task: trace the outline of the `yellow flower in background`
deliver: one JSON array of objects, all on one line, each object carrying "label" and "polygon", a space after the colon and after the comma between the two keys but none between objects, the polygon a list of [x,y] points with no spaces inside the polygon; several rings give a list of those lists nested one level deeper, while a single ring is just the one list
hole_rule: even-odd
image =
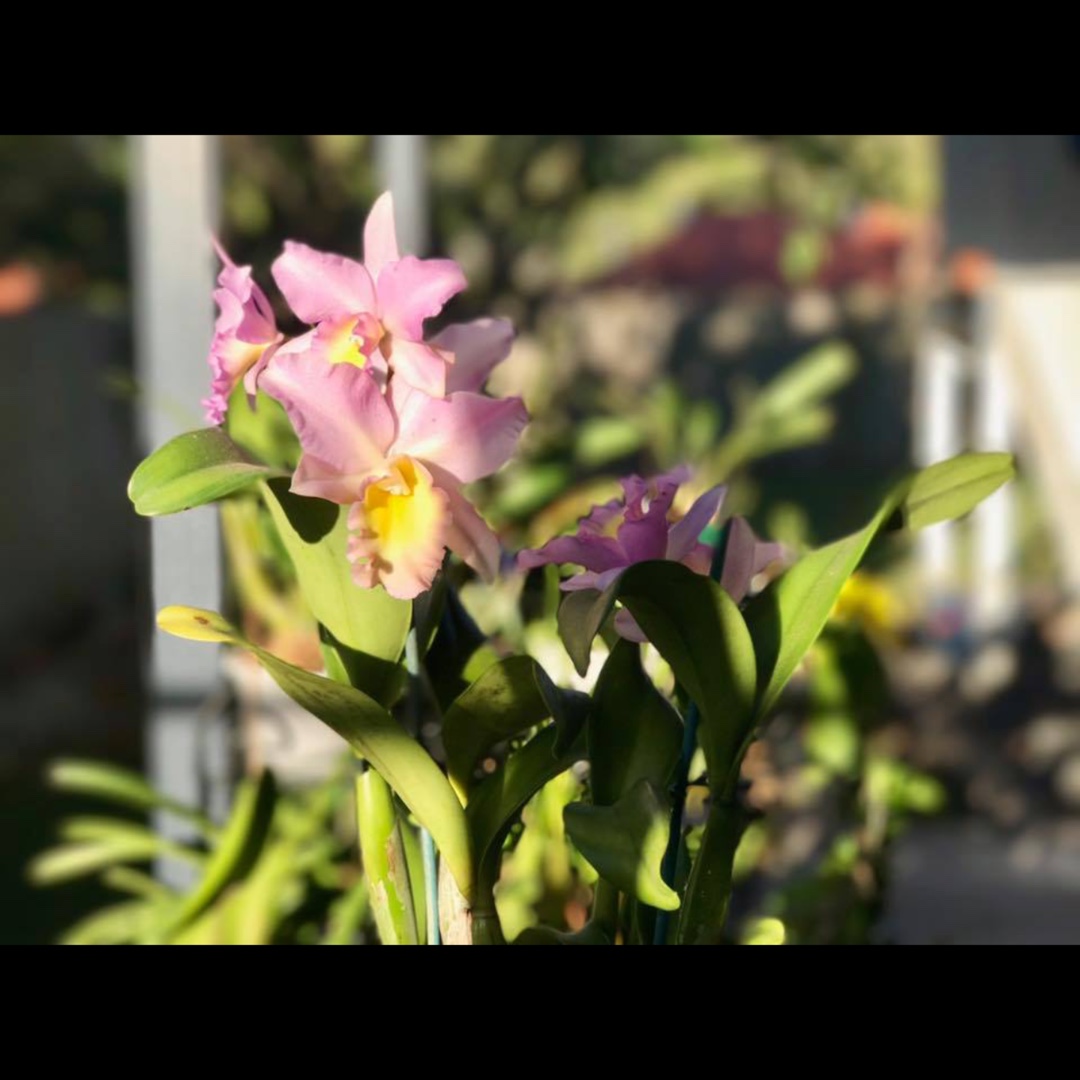
[{"label": "yellow flower in background", "polygon": [[906,629],[910,620],[906,607],[895,590],[884,578],[866,573],[861,573],[854,576],[846,585],[832,613],[832,621],[856,625],[869,634],[881,638],[894,639]]}]

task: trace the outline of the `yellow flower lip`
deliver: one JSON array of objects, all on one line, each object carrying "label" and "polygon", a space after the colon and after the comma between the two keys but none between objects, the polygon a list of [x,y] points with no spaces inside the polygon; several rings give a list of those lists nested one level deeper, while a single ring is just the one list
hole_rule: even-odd
[{"label": "yellow flower lip", "polygon": [[404,598],[410,593],[414,596],[430,587],[442,565],[450,519],[449,501],[445,493],[438,489],[431,474],[420,461],[403,456],[391,462],[386,476],[368,486],[361,502],[354,507],[350,522],[353,534],[349,555],[357,582],[366,588],[382,584],[391,595]]},{"label": "yellow flower lip", "polygon": [[331,365],[349,364],[359,368],[364,368],[374,353],[380,350],[389,351],[390,336],[381,322],[372,315],[368,314],[355,319],[346,320],[336,327],[329,337],[327,345],[327,354]]}]

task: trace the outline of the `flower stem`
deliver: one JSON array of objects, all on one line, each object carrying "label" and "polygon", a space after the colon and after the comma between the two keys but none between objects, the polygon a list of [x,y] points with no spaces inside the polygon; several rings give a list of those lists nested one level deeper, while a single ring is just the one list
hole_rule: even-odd
[{"label": "flower stem", "polygon": [[[697,705],[692,705],[688,713],[685,728],[684,745],[673,793],[673,805],[670,842],[663,866],[663,879],[670,887],[675,888],[686,806],[690,783],[690,772],[697,747],[701,718]],[[657,919],[654,941],[655,947],[668,945],[672,918],[670,913],[660,912]]]},{"label": "flower stem", "polygon": [[684,946],[715,946],[723,944],[733,885],[735,859],[744,832],[745,816],[739,805],[715,803],[710,812],[709,820],[687,892],[678,943]]}]

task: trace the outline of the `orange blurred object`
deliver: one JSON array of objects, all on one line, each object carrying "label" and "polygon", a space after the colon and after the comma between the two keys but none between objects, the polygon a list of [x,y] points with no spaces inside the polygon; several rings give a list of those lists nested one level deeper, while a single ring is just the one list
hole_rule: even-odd
[{"label": "orange blurred object", "polygon": [[41,271],[30,264],[21,262],[0,267],[0,317],[11,317],[27,312],[40,304],[44,296],[44,280]]},{"label": "orange blurred object", "polygon": [[958,252],[953,258],[950,268],[951,283],[953,290],[962,296],[973,298],[987,290],[993,282],[996,271],[994,260],[988,253],[978,249],[965,249]]}]

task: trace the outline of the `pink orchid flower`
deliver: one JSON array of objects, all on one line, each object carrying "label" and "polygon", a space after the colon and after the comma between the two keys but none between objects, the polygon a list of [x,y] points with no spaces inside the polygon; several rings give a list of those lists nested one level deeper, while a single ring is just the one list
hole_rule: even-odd
[{"label": "pink orchid flower", "polygon": [[[708,576],[713,568],[714,550],[699,540],[721,510],[727,488],[717,487],[700,498],[683,519],[672,522],[672,511],[678,491],[690,478],[690,471],[685,469],[648,481],[635,476],[623,481],[624,498],[595,509],[591,515],[581,522],[576,536],[557,539],[540,550],[521,553],[518,565],[525,570],[564,565],[582,566],[585,570],[562,585],[563,592],[606,591],[633,565],[654,561],[670,561],[683,564],[699,575]],[[783,554],[777,546],[759,544],[746,522],[738,519],[732,523],[722,583],[738,604],[748,597],[753,579]],[[616,629],[626,640],[642,643],[647,640],[629,612],[621,610],[616,620]]]},{"label": "pink orchid flower", "polygon": [[303,342],[314,354],[333,365],[369,367],[382,378],[392,372],[410,386],[438,398],[446,397],[453,355],[424,342],[426,321],[439,315],[448,301],[466,288],[467,283],[459,264],[448,260],[424,260],[400,255],[391,194],[379,198],[368,220],[365,233],[365,264],[319,251],[291,241],[273,267],[274,278],[296,316],[315,329]]},{"label": "pink orchid flower", "polygon": [[305,451],[293,482],[293,493],[351,507],[349,557],[357,584],[364,588],[383,587],[393,598],[411,601],[431,588],[449,548],[480,573],[491,578],[498,573],[501,551],[498,539],[465,497],[462,486],[495,474],[512,456],[529,418],[521,399],[497,400],[464,391],[445,399],[433,398],[394,378],[385,393],[373,372],[350,364],[328,365],[315,354],[280,355],[263,377],[262,388],[285,407]]},{"label": "pink orchid flower", "polygon": [[245,383],[250,397],[254,400],[259,375],[284,340],[277,327],[272,307],[265,293],[255,281],[251,267],[238,267],[219,244],[215,246],[224,265],[214,297],[220,311],[209,360],[213,375],[211,396],[203,402],[208,423],[217,427],[224,422],[232,395],[241,383]]}]

